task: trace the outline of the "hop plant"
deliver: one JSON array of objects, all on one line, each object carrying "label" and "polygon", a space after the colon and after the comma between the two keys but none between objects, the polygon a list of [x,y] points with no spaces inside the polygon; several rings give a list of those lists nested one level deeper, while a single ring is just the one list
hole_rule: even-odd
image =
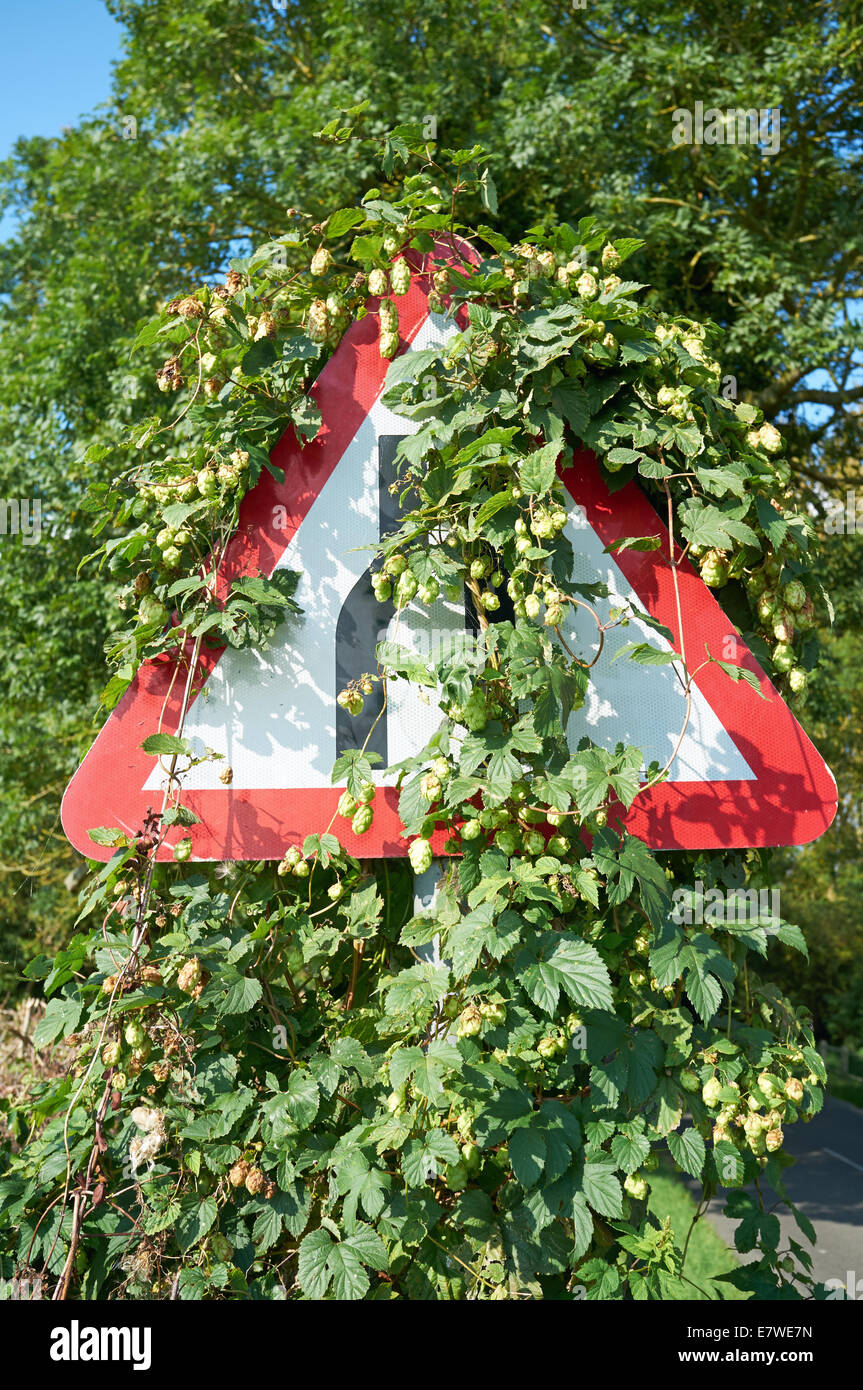
[{"label": "hop plant", "polygon": [[[716,400],[710,336],[686,320],[656,325],[655,302],[618,294],[621,254],[598,228],[574,251],[579,235],[555,228],[548,241],[498,252],[503,275],[436,269],[430,305],[470,306],[472,320],[417,377],[387,387],[386,403],[415,414],[417,430],[399,462],[400,534],[386,536],[371,561],[373,593],[381,602],[460,602],[467,582],[488,647],[477,659],[437,662],[442,718],[423,749],[402,762],[399,805],[409,870],[425,873],[438,833],[446,855],[435,915],[447,972],[417,961],[408,878],[380,865],[314,807],[291,827],[292,844],[276,864],[154,865],[161,829],[155,822],[130,841],[126,865],[105,880],[90,939],[102,951],[102,924],[130,931],[143,913],[142,948],[179,988],[165,989],[139,965],[90,989],[69,985],[94,1027],[75,1066],[87,1093],[69,1117],[79,1163],[69,1193],[84,1179],[102,1087],[114,1091],[105,1137],[112,1148],[131,1107],[162,1106],[172,1134],[220,1110],[219,1142],[186,1164],[178,1140],[164,1184],[146,1183],[144,1216],[160,1269],[190,1271],[208,1296],[331,1298],[348,1287],[359,1296],[569,1296],[574,1279],[621,1296],[660,1297],[650,1250],[678,1260],[675,1232],[643,1224],[650,1152],[628,1173],[630,1147],[609,1141],[601,1208],[614,1190],[615,1231],[602,1208],[574,1232],[565,1211],[514,1257],[524,1156],[519,1130],[499,1127],[500,1085],[515,1114],[554,1119],[560,1151],[533,1191],[583,1186],[581,1156],[599,1110],[619,1128],[664,1092],[690,1102],[698,1132],[735,1145],[747,1185],[782,1141],[782,1126],[817,1109],[817,1079],[793,1056],[789,1027],[809,1056],[811,1030],[730,979],[721,1014],[690,1026],[684,979],[660,987],[640,890],[606,867],[631,852],[656,904],[666,874],[647,849],[599,832],[611,819],[606,793],[583,804],[560,733],[548,733],[548,718],[583,696],[588,672],[558,626],[577,592],[560,537],[568,519],[554,470],[531,454],[567,430],[556,382],[600,392],[610,433],[635,425],[646,461],[666,456],[671,506],[686,527],[686,503],[739,507],[767,554],[744,579],[758,547],[690,550],[692,561],[743,578],[765,637],[781,622],[801,631],[816,620],[812,603],[788,576],[807,565],[793,526],[772,555],[755,500],[769,497],[790,514],[769,432],[755,430],[754,459],[742,436],[761,416]],[[145,601],[136,654],[165,656],[169,604],[189,613],[185,579],[206,621],[224,616],[203,557],[236,529],[239,500],[290,415],[299,420],[320,365],[315,351],[273,371],[271,353],[248,353],[229,331],[228,316],[260,341],[305,320],[307,334],[331,350],[366,291],[377,292],[381,352],[399,352],[398,304],[412,277],[401,251],[432,206],[423,152],[404,135],[416,162],[385,179],[400,224],[385,231],[386,270],[363,258],[348,289],[336,289],[320,226],[311,227],[311,275],[293,275],[256,256],[223,287],[198,291],[189,319],[171,309],[172,357],[162,365],[161,390],[202,378],[223,385],[170,436],[170,402],[127,490],[135,526],[128,554],[110,549],[129,624]],[[656,1089],[631,1070],[614,1105],[595,1092],[585,1026],[566,1000],[567,969],[578,966],[587,1039],[604,1014],[663,1040]],[[368,1205],[343,1158],[368,1136],[392,1193],[421,1180],[446,1216],[443,1240],[465,1263],[446,1261],[409,1222],[393,1246],[391,1203]],[[375,757],[364,726],[333,773],[341,825],[362,837],[373,823]],[[338,693],[339,709],[359,714],[397,678],[422,699],[416,674],[378,652],[379,667]],[[581,321],[576,343],[553,335],[535,356],[519,347],[536,311]],[[173,1211],[212,1197],[219,1214],[196,1247],[180,1248]],[[708,488],[669,424],[693,417],[711,458],[724,460]],[[66,1183],[66,1171],[45,1179],[21,1208],[30,1231]],[[452,1194],[474,1185],[494,1214],[491,1242]],[[653,338],[659,353],[619,368],[618,338]],[[262,1165],[285,1174],[291,1218],[261,1210],[277,1191]],[[784,686],[798,703],[806,674],[789,641]],[[763,1096],[751,1075],[752,1048],[780,1086]],[[257,1258],[225,1279],[217,1264],[254,1243]],[[607,755],[609,788],[629,780],[621,749]],[[505,591],[514,605],[516,632],[491,620]],[[373,207],[357,202],[363,233],[381,238]],[[684,933],[695,963],[707,961],[704,932]],[[475,157],[453,175],[476,200]],[[112,1152],[101,1166],[111,1197],[122,1181]],[[97,1046],[112,1077],[85,1076]],[[142,1162],[158,1130],[143,1127],[134,1152]],[[759,1235],[759,1279],[769,1278],[771,1255]],[[656,502],[665,485],[645,467],[644,486]],[[255,399],[273,407],[270,424],[249,415]],[[603,290],[609,322],[586,305]],[[722,1165],[707,1158],[706,1180],[723,1182]],[[102,1287],[110,1298],[123,1285],[109,1270]],[[602,698],[603,661],[589,674]]]}]

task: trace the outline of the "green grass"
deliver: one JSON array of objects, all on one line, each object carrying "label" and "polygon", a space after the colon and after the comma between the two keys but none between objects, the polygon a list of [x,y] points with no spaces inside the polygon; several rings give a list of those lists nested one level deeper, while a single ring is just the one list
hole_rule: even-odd
[{"label": "green grass", "polygon": [[[739,1260],[703,1216],[695,1226],[690,1239],[682,1279],[663,1279],[664,1297],[668,1300],[745,1300],[747,1296],[726,1283],[714,1283],[715,1277],[739,1267]],[[650,1211],[661,1221],[670,1216],[678,1247],[682,1249],[697,1208],[695,1200],[677,1175],[661,1169],[651,1176]]]},{"label": "green grass", "polygon": [[853,1076],[844,1076],[832,1071],[828,1071],[828,1080],[827,1089],[829,1094],[858,1107],[863,1109],[863,1079]]}]

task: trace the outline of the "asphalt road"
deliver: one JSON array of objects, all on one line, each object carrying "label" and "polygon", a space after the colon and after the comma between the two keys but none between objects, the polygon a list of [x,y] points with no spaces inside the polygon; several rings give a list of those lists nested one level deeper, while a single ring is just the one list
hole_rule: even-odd
[{"label": "asphalt road", "polygon": [[[812,1254],[814,1277],[823,1283],[835,1278],[850,1286],[848,1295],[863,1300],[863,1111],[838,1099],[827,1097],[822,1112],[808,1124],[796,1123],[786,1131],[786,1150],[797,1158],[796,1164],[785,1171],[785,1185],[792,1202],[811,1220],[817,1235],[813,1249],[785,1205],[776,1206],[785,1246],[790,1235]],[[735,1223],[721,1215],[725,1197],[713,1198],[707,1213],[715,1229],[733,1250]],[[854,1284],[859,1281],[855,1296]]]}]

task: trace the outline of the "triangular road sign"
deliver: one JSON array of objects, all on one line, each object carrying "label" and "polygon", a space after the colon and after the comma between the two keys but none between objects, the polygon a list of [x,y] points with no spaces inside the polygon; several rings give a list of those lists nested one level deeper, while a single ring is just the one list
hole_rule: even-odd
[{"label": "triangular road sign", "polygon": [[[304,615],[279,627],[271,652],[203,650],[183,735],[224,755],[234,774],[230,787],[218,780],[225,763],[201,763],[183,781],[182,801],[201,817],[191,832],[194,859],[276,859],[310,833],[329,827],[341,790],[330,783],[337,753],[362,742],[375,711],[372,699],[359,720],[351,721],[335,702],[347,679],[375,668],[374,645],[394,629],[393,611],[373,600],[368,577],[368,548],[398,522],[388,488],[397,442],[415,428],[381,404],[387,365],[379,356],[377,314],[371,313],[350,327],[312,390],[324,421],[316,441],[302,448],[290,431],[275,446],[271,459],[286,473],[281,485],[267,472],[245,499],[221,569],[222,593],[238,576],[284,568],[302,572],[296,596]],[[624,819],[627,828],[658,850],[801,844],[821,835],[836,814],[836,786],[830,771],[692,566],[685,559],[677,568],[689,667],[710,653],[754,672],[765,699],[744,681],[734,682],[714,664],[704,666],[694,682],[691,715],[666,781],[641,793]],[[87,830],[100,824],[133,832],[161,804],[164,773],[140,747],[148,734],[177,730],[185,679],[168,656],[144,663],[68,786],[61,812],[70,842],[89,857],[108,859],[111,850],[92,843]],[[611,597],[597,605],[601,615],[630,604],[678,632],[666,528],[640,488],[631,482],[611,496],[593,454],[582,450],[561,475],[572,500],[567,533],[575,551],[576,579],[607,582]],[[686,710],[681,685],[670,664],[646,666],[611,659],[620,646],[635,639],[668,646],[653,629],[634,620],[607,633],[598,692],[591,687],[585,707],[572,716],[568,732],[573,747],[584,734],[610,750],[621,740],[663,765],[674,751]],[[387,765],[421,750],[440,722],[437,705],[401,680],[390,685],[387,710],[372,736]],[[332,827],[350,853],[363,857],[406,854],[393,780],[381,778],[372,830],[358,838],[342,818]],[[465,605],[440,600],[429,608],[415,602],[401,619],[397,640],[424,653],[465,633]],[[428,311],[428,280],[417,275],[399,305],[402,350],[433,346],[453,331],[452,323]],[[605,553],[612,540],[647,534],[661,536],[660,550]],[[571,630],[584,652],[595,649],[597,631],[576,621]]]}]

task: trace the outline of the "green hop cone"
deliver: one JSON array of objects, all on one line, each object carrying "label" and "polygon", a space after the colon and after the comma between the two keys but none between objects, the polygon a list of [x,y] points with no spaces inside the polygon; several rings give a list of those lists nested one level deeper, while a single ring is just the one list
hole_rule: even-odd
[{"label": "green hop cone", "polygon": [[368,289],[371,296],[379,297],[386,295],[388,286],[387,276],[384,270],[377,268],[370,272],[368,280]]},{"label": "green hop cone", "polygon": [[312,258],[310,265],[311,274],[317,277],[325,275],[332,265],[332,255],[326,247],[319,247],[315,252]]},{"label": "green hop cone", "polygon": [[150,595],[146,595],[141,601],[137,609],[139,621],[146,626],[154,624],[163,625],[168,622],[170,615],[168,609],[157,599]]},{"label": "green hop cone", "polygon": [[534,594],[528,594],[524,600],[524,605],[526,614],[529,619],[534,620],[539,617],[541,610],[541,601],[538,595]]},{"label": "green hop cone", "polygon": [[355,813],[358,808],[358,803],[350,793],[346,790],[340,797],[337,809],[340,816],[344,818],[351,818]]},{"label": "green hop cone", "polygon": [[411,571],[407,570],[399,577],[396,589],[396,596],[397,606],[401,607],[412,600],[418,592],[418,581]]},{"label": "green hop cone", "polygon": [[407,262],[402,256],[392,263],[390,274],[392,293],[397,296],[403,296],[408,292],[411,282],[411,273]]},{"label": "green hop cone", "polygon": [[326,340],[329,329],[329,320],[325,302],[321,299],[315,299],[310,306],[308,316],[308,335],[313,342],[322,343]]},{"label": "green hop cone", "polygon": [[700,567],[700,574],[707,587],[716,588],[722,587],[728,580],[728,568],[722,553],[715,550],[710,550],[702,561]]},{"label": "green hop cone", "polygon": [[648,1196],[649,1188],[647,1181],[640,1173],[635,1173],[627,1176],[624,1181],[624,1188],[627,1194],[635,1200],[642,1201]]},{"label": "green hop cone", "polygon": [[373,807],[364,805],[358,808],[353,817],[351,823],[351,827],[354,834],[361,835],[367,832],[371,826],[373,818]]},{"label": "green hop cone", "polygon": [[380,304],[379,312],[381,329],[382,333],[386,333],[393,332],[398,333],[399,321],[397,308],[393,301],[388,299],[383,299]]},{"label": "green hop cone", "polygon": [[470,569],[470,577],[475,580],[480,580],[484,578],[490,573],[491,567],[491,563],[486,557],[478,557],[471,562]]},{"label": "green hop cone", "polygon": [[215,472],[210,469],[201,469],[196,476],[196,483],[197,489],[201,496],[209,500],[214,500],[219,495],[218,480]]},{"label": "green hop cone", "polygon": [[783,600],[788,608],[796,612],[804,607],[807,597],[805,587],[801,581],[795,579],[789,581],[783,588]]},{"label": "green hop cone", "polygon": [[423,839],[416,839],[410,845],[408,855],[414,873],[418,875],[425,873],[432,866],[433,858],[432,847],[430,841]]},{"label": "green hop cone", "polygon": [[364,701],[361,694],[358,690],[349,688],[338,693],[337,702],[341,707],[345,709],[354,717],[363,711]]},{"label": "green hop cone", "polygon": [[139,1048],[144,1042],[146,1035],[144,1028],[138,1021],[132,1021],[125,1026],[124,1033],[125,1041],[130,1048]]},{"label": "green hop cone", "polygon": [[462,1157],[461,1159],[469,1175],[475,1174],[479,1169],[481,1165],[481,1157],[479,1149],[475,1143],[468,1142],[462,1145],[461,1153]]},{"label": "green hop cone", "polygon": [[470,819],[465,822],[461,828],[461,838],[466,841],[470,842],[480,837],[482,833],[482,827],[479,819]]},{"label": "green hop cone", "polygon": [[435,602],[439,596],[440,592],[440,586],[437,579],[433,578],[420,586],[418,590],[418,597],[423,604],[429,605]]},{"label": "green hop cone", "polygon": [[782,437],[780,433],[774,426],[769,423],[765,423],[760,428],[758,432],[759,441],[762,448],[768,453],[773,454],[780,451],[782,447]]},{"label": "green hop cone", "polygon": [[391,360],[397,355],[399,344],[399,335],[397,330],[393,331],[382,332],[380,337],[379,346],[380,356],[386,360]]},{"label": "green hop cone", "polygon": [[745,586],[748,594],[754,600],[758,600],[767,588],[768,583],[767,578],[763,570],[756,570],[745,579]]},{"label": "green hop cone", "polygon": [[475,1036],[479,1033],[482,1026],[482,1016],[478,1008],[474,1005],[469,1005],[460,1016],[457,1027],[457,1037],[470,1037]]},{"label": "green hop cone", "polygon": [[768,588],[761,593],[757,601],[756,608],[757,613],[760,620],[765,623],[771,621],[776,611],[777,605],[777,596],[774,590]]},{"label": "green hop cone", "polygon": [[463,721],[469,732],[480,732],[485,728],[487,721],[486,703],[482,691],[473,690],[463,709]]},{"label": "green hop cone", "polygon": [[430,803],[437,801],[441,795],[442,785],[439,778],[433,773],[428,773],[423,775],[420,781],[420,793],[424,800]]},{"label": "green hop cone", "polygon": [[372,584],[375,599],[380,603],[388,601],[391,597],[392,593],[392,586],[391,581],[387,576],[378,574],[373,577]]},{"label": "green hop cone", "polygon": [[711,1077],[704,1084],[702,1088],[702,1100],[707,1108],[714,1108],[719,1105],[722,1084],[717,1077]]},{"label": "green hop cone", "polygon": [[387,1099],[387,1109],[391,1114],[398,1115],[404,1113],[405,1107],[405,1091],[392,1091]]},{"label": "green hop cone", "polygon": [[757,1078],[757,1085],[760,1092],[772,1103],[783,1098],[783,1084],[779,1077],[768,1071],[762,1071]]},{"label": "green hop cone", "polygon": [[185,837],[178,842],[174,847],[173,852],[173,857],[176,862],[185,862],[190,859],[192,848],[192,843],[191,838]]}]

